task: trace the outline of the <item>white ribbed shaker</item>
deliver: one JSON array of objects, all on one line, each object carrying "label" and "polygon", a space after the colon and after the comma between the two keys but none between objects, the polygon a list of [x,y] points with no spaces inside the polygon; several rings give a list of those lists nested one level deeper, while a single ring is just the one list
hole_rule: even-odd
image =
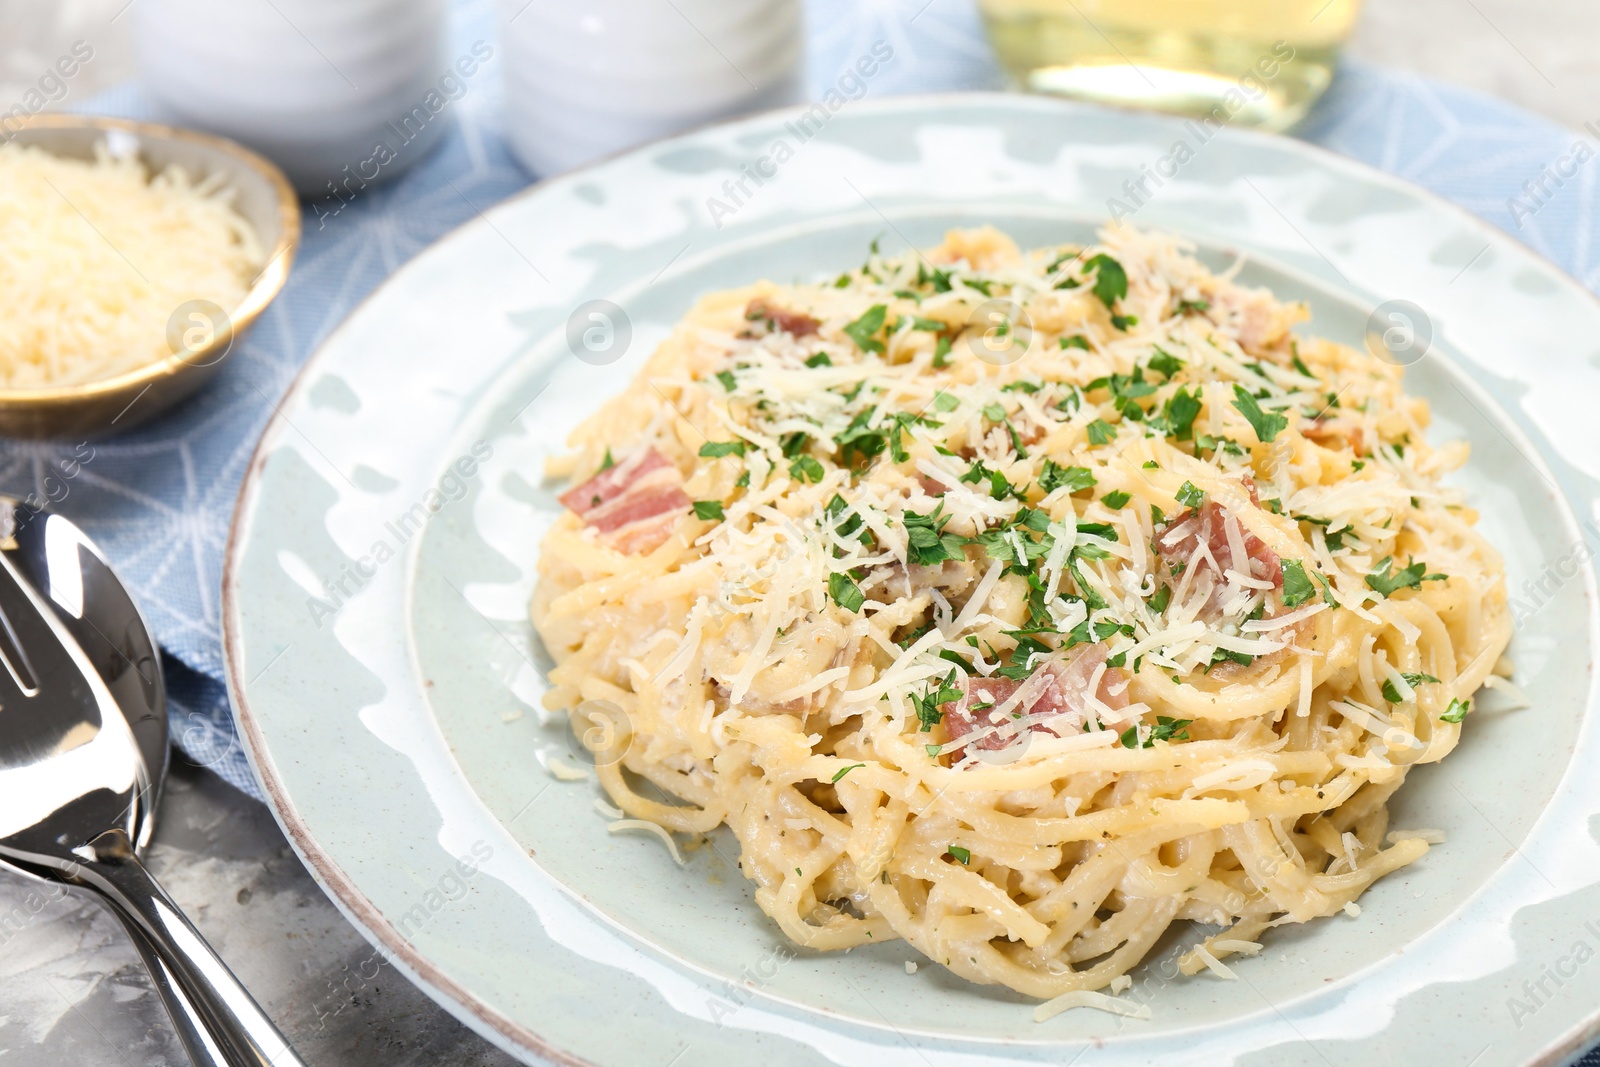
[{"label": "white ribbed shaker", "polygon": [[799,0],[588,0],[582,4],[558,0],[501,0],[501,33],[505,59],[507,131],[515,154],[537,176],[554,174],[627,147],[715,119],[793,102],[801,91],[803,33]]},{"label": "white ribbed shaker", "polygon": [[140,0],[132,6],[136,55],[144,88],[179,123],[222,134],[255,148],[282,166],[301,193],[349,198],[367,185],[395,176],[426,154],[448,125],[451,104],[485,77],[478,69],[494,51],[488,41],[461,57],[446,55],[447,0]]}]

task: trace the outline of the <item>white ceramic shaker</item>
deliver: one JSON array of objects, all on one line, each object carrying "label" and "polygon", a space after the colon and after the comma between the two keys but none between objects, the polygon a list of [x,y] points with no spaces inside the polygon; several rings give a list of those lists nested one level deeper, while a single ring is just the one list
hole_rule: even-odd
[{"label": "white ceramic shaker", "polygon": [[[140,0],[132,6],[135,48],[143,87],[178,123],[222,134],[257,149],[280,165],[302,194],[350,199],[364,188],[397,175],[425,155],[448,126],[450,106],[472,82],[446,51],[446,0]],[[486,55],[460,57],[476,69]],[[485,42],[479,51],[494,54]]]},{"label": "white ceramic shaker", "polygon": [[517,157],[539,177],[558,173],[618,150],[715,119],[793,102],[801,91],[803,40],[800,0],[501,0],[501,34],[505,57],[507,131]]}]

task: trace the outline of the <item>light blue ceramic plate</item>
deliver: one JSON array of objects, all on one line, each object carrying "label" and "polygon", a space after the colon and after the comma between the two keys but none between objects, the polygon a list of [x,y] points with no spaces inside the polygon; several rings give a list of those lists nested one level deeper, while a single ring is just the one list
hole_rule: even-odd
[{"label": "light blue ceramic plate", "polygon": [[[1600,304],[1550,265],[1457,209],[1389,177],[1291,140],[1224,132],[1197,146],[1193,128],[1168,120],[1008,96],[964,95],[849,104],[806,141],[785,112],[701,131],[538,186],[453,233],[394,275],[315,354],[260,446],[237,516],[226,579],[229,676],[242,733],[284,829],[332,897],[400,969],[476,1029],[519,1056],[608,1065],[761,1064],[1195,1063],[1560,1062],[1595,1032],[1600,1002],[1599,754],[1594,729],[1595,590],[1588,557],[1600,541]],[[581,760],[564,727],[541,724],[541,657],[525,619],[540,534],[558,511],[541,463],[599,398],[619,389],[698,294],[760,278],[805,279],[855,264],[875,235],[890,249],[934,242],[948,226],[992,222],[1028,245],[1085,237],[1144,168],[1168,169],[1180,138],[1194,153],[1138,210],[1133,221],[1186,233],[1217,266],[1245,254],[1245,278],[1313,305],[1313,331],[1357,344],[1375,303],[1401,297],[1426,309],[1436,342],[1408,379],[1435,407],[1438,437],[1469,437],[1474,459],[1461,477],[1508,562],[1519,623],[1512,651],[1531,709],[1475,712],[1453,757],[1413,773],[1396,805],[1396,825],[1442,827],[1449,841],[1363,897],[1363,913],[1282,931],[1229,982],[1145,966],[1133,992],[1155,1015],[1136,1023],[1081,1009],[1037,1025],[1021,997],[956,980],[932,965],[908,975],[903,944],[829,957],[790,953],[755,907],[726,839],[694,851],[681,869],[652,838],[607,835],[592,782],[555,782],[541,760]],[[631,328],[615,362],[594,366],[568,350],[568,317],[592,298],[621,305]]]}]

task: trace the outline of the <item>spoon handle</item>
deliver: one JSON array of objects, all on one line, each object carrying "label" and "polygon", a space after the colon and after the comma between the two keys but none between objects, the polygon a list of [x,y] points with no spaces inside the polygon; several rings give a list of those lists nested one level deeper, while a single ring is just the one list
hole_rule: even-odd
[{"label": "spoon handle", "polygon": [[77,883],[96,891],[115,911],[134,935],[134,941],[168,1007],[179,1034],[197,1067],[305,1067],[269,1018],[137,858],[125,834],[116,830],[91,843],[94,858],[81,860],[74,871]]},{"label": "spoon handle", "polygon": [[204,1014],[178,982],[172,968],[155,948],[135,921],[115,908],[110,908],[123,924],[146,967],[155,990],[166,1007],[175,1031],[186,1051],[193,1067],[228,1067],[229,1063],[209,1032],[210,1024]]}]

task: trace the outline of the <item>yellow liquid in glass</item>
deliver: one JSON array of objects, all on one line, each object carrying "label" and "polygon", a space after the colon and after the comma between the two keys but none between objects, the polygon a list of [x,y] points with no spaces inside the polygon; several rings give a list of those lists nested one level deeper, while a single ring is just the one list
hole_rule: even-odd
[{"label": "yellow liquid in glass", "polygon": [[1300,119],[1330,84],[1339,49],[1349,36],[1360,9],[1360,0],[980,0],[980,8],[1002,65],[1016,85],[1031,91],[1194,116],[1211,116],[1222,121],[1280,131]]}]

